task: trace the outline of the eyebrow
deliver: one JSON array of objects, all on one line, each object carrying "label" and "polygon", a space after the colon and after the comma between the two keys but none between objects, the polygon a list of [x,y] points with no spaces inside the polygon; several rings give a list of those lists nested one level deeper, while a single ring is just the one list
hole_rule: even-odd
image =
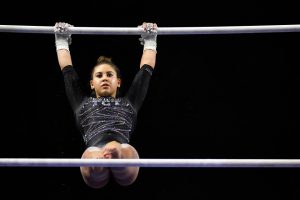
[{"label": "eyebrow", "polygon": [[109,71],[103,72],[99,71],[101,72],[97,71],[99,72],[95,72],[95,74],[102,73],[114,73],[114,71]]}]

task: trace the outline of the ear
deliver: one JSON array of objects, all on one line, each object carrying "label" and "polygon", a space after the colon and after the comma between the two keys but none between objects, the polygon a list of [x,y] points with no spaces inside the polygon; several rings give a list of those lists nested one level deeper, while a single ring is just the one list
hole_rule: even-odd
[{"label": "ear", "polygon": [[118,78],[118,86],[116,87],[120,88],[121,84],[121,80],[122,79]]},{"label": "ear", "polygon": [[90,86],[93,91],[94,89],[94,87],[93,80],[90,80]]}]

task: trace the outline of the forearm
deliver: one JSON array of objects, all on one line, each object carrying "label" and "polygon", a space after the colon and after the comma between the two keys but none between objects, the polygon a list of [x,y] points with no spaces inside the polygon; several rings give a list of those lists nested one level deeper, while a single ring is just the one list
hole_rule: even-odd
[{"label": "forearm", "polygon": [[145,50],[144,50],[141,58],[140,67],[141,67],[145,64],[149,65],[154,69],[156,62],[156,54],[157,54],[156,52],[152,50],[147,49]]},{"label": "forearm", "polygon": [[57,50],[57,54],[59,65],[61,69],[62,71],[63,69],[63,68],[69,65],[72,65],[72,62],[71,55],[69,51],[65,49],[59,49],[61,50]]}]

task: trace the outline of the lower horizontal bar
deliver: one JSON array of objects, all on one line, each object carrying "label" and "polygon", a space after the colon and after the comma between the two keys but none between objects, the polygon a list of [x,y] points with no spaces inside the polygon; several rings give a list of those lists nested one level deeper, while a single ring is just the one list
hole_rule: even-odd
[{"label": "lower horizontal bar", "polygon": [[300,159],[56,159],[54,158],[50,159],[28,158],[2,158],[0,161],[0,167],[78,167],[82,166],[123,167],[131,166],[148,167],[166,167],[189,168],[254,168],[296,168],[300,167]]},{"label": "lower horizontal bar", "polygon": [[[288,32],[300,32],[300,25],[260,25],[258,26],[230,26],[208,27],[158,27],[158,35],[178,35],[201,34],[230,34],[253,33],[265,33]],[[142,32],[141,28],[133,27],[135,28],[127,27],[70,27],[69,29],[71,34],[86,34],[109,35],[140,35]],[[54,34],[54,30],[53,26],[33,26],[11,25],[0,25],[0,32],[23,33],[33,33],[50,34]]]}]

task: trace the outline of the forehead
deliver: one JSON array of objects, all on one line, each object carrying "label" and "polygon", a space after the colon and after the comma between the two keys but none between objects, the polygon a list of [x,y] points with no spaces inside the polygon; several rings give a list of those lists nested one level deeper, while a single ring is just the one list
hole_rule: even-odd
[{"label": "forehead", "polygon": [[99,64],[101,65],[97,65],[94,69],[94,73],[103,72],[108,72],[112,71],[115,72],[114,68],[110,65],[108,64]]}]

